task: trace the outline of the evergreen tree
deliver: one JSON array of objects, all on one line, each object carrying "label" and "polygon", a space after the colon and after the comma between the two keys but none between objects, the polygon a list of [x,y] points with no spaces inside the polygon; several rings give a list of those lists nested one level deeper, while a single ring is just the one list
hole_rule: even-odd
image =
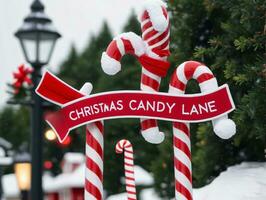
[{"label": "evergreen tree", "polygon": [[[29,111],[27,108],[23,107],[5,107],[0,110],[0,137],[6,140],[12,144],[12,150],[16,152],[17,151],[18,151],[21,146],[24,145],[29,148],[30,142],[30,132],[31,134],[30,126]],[[3,169],[5,173],[13,173],[13,166],[7,166],[9,167],[4,167]],[[31,149],[27,149],[28,151]]]},{"label": "evergreen tree", "polygon": [[[263,74],[265,59],[265,17],[266,5],[265,1],[225,1],[222,3],[219,1],[206,1],[206,10],[210,13],[222,13],[217,16],[222,20],[215,26],[214,33],[219,33],[212,36],[209,40],[209,46],[195,49],[194,57],[208,60],[217,76],[220,83],[228,82],[230,86],[236,106],[236,111],[231,114],[237,125],[237,135],[231,140],[227,142],[217,140],[213,141],[213,137],[208,134],[203,134],[204,128],[198,131],[199,140],[203,144],[196,155],[198,163],[201,167],[197,174],[199,180],[201,177],[201,185],[209,181],[211,176],[216,175],[230,165],[244,161],[261,161],[265,160],[264,155],[266,136],[266,110],[265,106],[266,100],[266,85],[265,74]],[[211,164],[206,162],[211,156],[215,162]]]},{"label": "evergreen tree", "polygon": [[[169,6],[171,13],[172,30],[171,35],[171,48],[172,53],[171,62],[177,65],[186,60],[197,60],[204,63],[211,68],[218,80],[219,84],[228,83],[236,105],[236,110],[230,116],[235,120],[237,127],[237,134],[230,140],[222,140],[214,134],[210,123],[202,123],[198,125],[192,125],[191,135],[192,139],[193,183],[195,187],[206,185],[215,177],[229,166],[244,161],[261,161],[265,160],[264,155],[266,137],[266,116],[265,99],[266,99],[265,68],[265,1],[261,0],[256,1],[230,0],[219,1],[217,0],[201,0],[197,1],[189,0],[171,0]],[[173,182],[172,161],[165,152],[171,149],[171,138],[160,147],[159,157],[153,164],[152,170],[155,175],[156,188],[162,196],[168,198],[173,197],[174,186]],[[187,93],[192,93],[199,92],[198,86],[194,81],[190,81],[188,87]],[[165,173],[165,166],[169,167],[171,173]]]},{"label": "evergreen tree", "polygon": [[13,149],[17,151],[21,144],[22,146],[22,142],[27,141],[29,145],[30,133],[30,125],[29,112],[27,108],[22,107],[14,108],[8,107],[4,107],[0,112],[0,133],[1,137],[2,137],[8,141],[13,145]]},{"label": "evergreen tree", "polygon": [[81,88],[84,83],[88,81],[93,83],[94,87],[97,83],[101,73],[100,62],[101,55],[104,50],[112,38],[110,31],[106,23],[105,22],[97,37],[94,36],[90,39],[88,44],[84,51],[79,55],[77,53],[73,46],[68,57],[65,62],[62,63],[58,76],[71,85],[76,88]]},{"label": "evergreen tree", "polygon": [[[75,66],[76,63],[78,58],[78,54],[74,45],[72,45],[68,56],[66,60],[66,61],[63,62],[60,67],[60,77],[64,78],[64,80],[70,84],[74,84],[72,80],[74,78],[68,77],[68,73],[69,74],[75,73],[75,68],[72,66]],[[68,80],[69,79],[71,80]]]}]

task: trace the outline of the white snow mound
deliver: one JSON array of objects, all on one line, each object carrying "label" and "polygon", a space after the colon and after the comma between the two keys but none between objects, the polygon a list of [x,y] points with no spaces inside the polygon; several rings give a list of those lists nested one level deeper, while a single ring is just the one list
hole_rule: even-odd
[{"label": "white snow mound", "polygon": [[194,200],[245,200],[243,199],[250,200],[266,200],[266,163],[248,163],[246,162],[239,165],[229,167],[226,171],[221,173],[212,183],[204,187],[199,189],[195,189],[193,192]]}]

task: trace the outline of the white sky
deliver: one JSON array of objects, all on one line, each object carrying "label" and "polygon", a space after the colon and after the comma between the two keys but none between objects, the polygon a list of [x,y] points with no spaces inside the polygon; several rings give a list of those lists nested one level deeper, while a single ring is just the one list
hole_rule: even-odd
[{"label": "white sky", "polygon": [[[90,34],[97,34],[102,25],[103,21],[107,21],[114,34],[119,34],[133,8],[140,2],[144,0],[41,0],[45,5],[45,12],[53,21],[54,25],[63,37],[58,41],[48,68],[52,70],[56,70],[58,65],[68,54],[71,44],[75,45],[80,52],[87,43],[89,38]],[[12,82],[12,72],[16,70],[17,66],[25,62],[20,45],[16,38],[14,37],[14,33],[22,24],[24,17],[30,13],[30,5],[33,0],[0,0],[0,81],[0,108],[4,105],[8,97],[6,83],[8,82]]]}]

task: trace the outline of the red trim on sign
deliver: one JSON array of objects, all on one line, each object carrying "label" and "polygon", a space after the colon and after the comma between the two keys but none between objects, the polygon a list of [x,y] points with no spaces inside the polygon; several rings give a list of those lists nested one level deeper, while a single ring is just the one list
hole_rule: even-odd
[{"label": "red trim on sign", "polygon": [[83,97],[84,95],[79,92],[59,79],[48,71],[46,71],[37,89],[36,90],[37,93],[44,98],[57,104],[64,104],[79,98]]}]

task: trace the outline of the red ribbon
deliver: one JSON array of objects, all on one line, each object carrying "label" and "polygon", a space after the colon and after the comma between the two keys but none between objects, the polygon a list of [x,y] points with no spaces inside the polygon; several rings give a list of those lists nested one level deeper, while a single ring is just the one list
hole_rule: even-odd
[{"label": "red ribbon", "polygon": [[170,66],[170,63],[167,61],[165,61],[157,59],[151,57],[146,54],[144,54],[139,57],[138,58],[139,61],[144,68],[152,73],[157,75],[161,77],[165,77]]},{"label": "red ribbon", "polygon": [[28,85],[32,85],[32,81],[30,77],[29,76],[33,71],[33,69],[28,67],[23,66],[25,65],[21,65],[18,67],[18,71],[17,71],[13,73],[14,83],[12,84],[15,89],[15,94],[17,94],[20,90],[23,84],[23,83],[27,83]]}]

